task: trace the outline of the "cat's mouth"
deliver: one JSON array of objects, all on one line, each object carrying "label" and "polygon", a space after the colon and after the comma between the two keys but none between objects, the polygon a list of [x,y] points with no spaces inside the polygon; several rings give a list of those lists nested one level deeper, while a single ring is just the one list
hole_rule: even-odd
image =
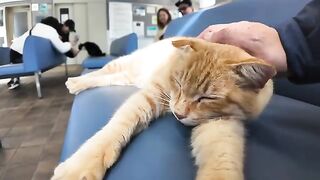
[{"label": "cat's mouth", "polygon": [[214,120],[222,120],[220,119],[224,117],[222,116],[214,116],[203,118],[195,118],[183,117],[182,119],[180,115],[180,119],[176,114],[177,113],[173,113],[177,120],[183,124],[187,126],[196,126],[202,123],[208,122],[208,121],[212,120],[216,121]]},{"label": "cat's mouth", "polygon": [[178,119],[178,121],[179,121],[183,124],[187,126],[195,126],[199,124],[200,123],[196,121],[196,120],[188,118],[184,118],[182,119]]},{"label": "cat's mouth", "polygon": [[172,112],[173,114],[176,119],[183,124],[187,126],[193,126],[197,125],[197,122],[193,119],[187,117],[183,115],[181,115],[173,111]]}]

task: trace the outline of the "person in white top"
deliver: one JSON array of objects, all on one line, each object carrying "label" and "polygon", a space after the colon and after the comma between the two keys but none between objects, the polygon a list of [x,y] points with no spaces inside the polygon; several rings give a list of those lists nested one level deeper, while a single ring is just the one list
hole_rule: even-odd
[{"label": "person in white top", "polygon": [[[12,45],[10,47],[10,59],[11,63],[15,64],[18,63],[22,63],[23,55],[23,49],[25,42],[26,38],[30,35],[36,36],[48,39],[52,42],[53,45],[59,52],[64,53],[71,53],[75,56],[78,52],[78,50],[72,48],[71,43],[69,42],[63,42],[60,38],[60,34],[62,33],[61,26],[59,22],[56,18],[52,17],[47,17],[40,21],[42,22],[36,24],[32,29],[26,32],[21,36],[17,38],[12,41]],[[17,88],[20,84],[20,82],[19,78],[13,78],[6,84],[8,85],[8,89],[13,89]]]},{"label": "person in white top", "polygon": [[162,40],[168,24],[170,23],[172,18],[171,19],[171,15],[168,9],[164,8],[160,8],[157,13],[157,22],[158,30],[154,40],[157,41]]}]

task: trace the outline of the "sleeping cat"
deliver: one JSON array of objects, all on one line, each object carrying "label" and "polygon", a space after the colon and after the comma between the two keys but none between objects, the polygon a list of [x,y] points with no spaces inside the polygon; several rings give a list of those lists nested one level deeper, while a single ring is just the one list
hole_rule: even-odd
[{"label": "sleeping cat", "polygon": [[55,169],[52,180],[99,180],[103,178],[105,171],[111,167],[117,159],[122,148],[129,142],[131,137],[146,128],[152,120],[168,112],[172,112],[178,121],[186,125],[194,126],[191,139],[192,151],[198,170],[196,180],[244,180],[243,169],[244,136],[245,132],[243,122],[248,119],[256,118],[263,110],[273,93],[273,87],[271,79],[276,73],[275,68],[262,60],[252,57],[244,51],[234,46],[211,43],[195,38],[172,38],[160,41],[136,52],[113,61],[97,71],[75,78],[69,78],[66,84],[70,92],[76,94],[86,89],[100,86],[117,85],[133,85],[141,88],[138,92],[131,96],[117,111],[108,123],[99,131],[82,145],[79,150]]}]

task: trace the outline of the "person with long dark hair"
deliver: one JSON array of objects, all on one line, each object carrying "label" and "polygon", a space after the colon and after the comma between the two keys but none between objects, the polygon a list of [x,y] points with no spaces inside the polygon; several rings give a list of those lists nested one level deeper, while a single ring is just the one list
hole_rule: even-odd
[{"label": "person with long dark hair", "polygon": [[157,21],[158,31],[155,37],[155,41],[157,41],[163,39],[163,36],[168,24],[169,24],[172,19],[171,20],[171,15],[168,9],[164,8],[160,8],[157,13]]}]

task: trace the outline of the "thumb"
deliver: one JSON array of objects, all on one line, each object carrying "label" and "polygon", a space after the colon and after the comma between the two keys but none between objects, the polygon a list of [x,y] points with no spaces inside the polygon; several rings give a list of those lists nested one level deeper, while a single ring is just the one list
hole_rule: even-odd
[{"label": "thumb", "polygon": [[225,29],[222,29],[213,33],[212,33],[210,41],[212,42],[226,44],[234,45],[238,44],[234,38],[233,39],[232,35],[229,30],[224,28]]}]

